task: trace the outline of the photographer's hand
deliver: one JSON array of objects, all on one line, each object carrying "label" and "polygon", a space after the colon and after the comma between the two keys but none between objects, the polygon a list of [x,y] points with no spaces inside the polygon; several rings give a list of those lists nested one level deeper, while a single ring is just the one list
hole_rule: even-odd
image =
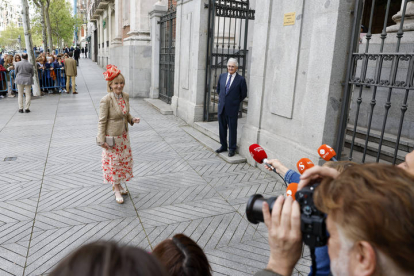
[{"label": "photographer's hand", "polygon": [[269,205],[265,202],[263,203],[262,210],[264,218],[264,221],[268,229],[269,242],[270,248],[270,258],[266,268],[282,275],[291,275],[294,267],[300,257],[302,250],[302,236],[300,228],[300,205],[290,197],[284,199],[284,196],[279,196],[274,204],[272,214],[270,214]]},{"label": "photographer's hand", "polygon": [[303,173],[300,178],[301,179],[299,183],[298,184],[298,190],[299,190],[308,185],[313,181],[311,180],[315,180],[319,178],[329,177],[334,179],[339,175],[338,171],[332,168],[323,167],[319,166],[314,166]]},{"label": "photographer's hand", "polygon": [[[269,161],[268,159],[268,164],[274,167],[275,168],[277,173],[281,175],[282,179],[283,177],[284,179],[285,175],[289,169],[282,164],[278,159],[270,159]],[[265,168],[270,171],[272,171],[273,170],[264,164]]]}]

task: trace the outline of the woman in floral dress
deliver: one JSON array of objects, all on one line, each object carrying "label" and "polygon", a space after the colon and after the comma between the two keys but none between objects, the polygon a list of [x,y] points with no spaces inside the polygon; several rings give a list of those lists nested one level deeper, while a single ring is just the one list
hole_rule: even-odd
[{"label": "woman in floral dress", "polygon": [[[108,65],[107,70],[104,74],[105,78],[108,82],[107,87],[108,94],[101,99],[100,104],[100,109],[98,129],[97,144],[103,148],[102,155],[102,162],[104,182],[112,184],[112,188],[115,194],[116,202],[122,204],[124,201],[122,195],[125,195],[129,192],[120,184],[130,180],[133,176],[133,159],[130,145],[130,141],[128,131],[128,124],[132,125],[140,122],[140,118],[135,118],[130,115],[129,99],[129,95],[123,91],[125,80],[119,69],[116,66]],[[111,145],[114,140],[114,146]]]}]

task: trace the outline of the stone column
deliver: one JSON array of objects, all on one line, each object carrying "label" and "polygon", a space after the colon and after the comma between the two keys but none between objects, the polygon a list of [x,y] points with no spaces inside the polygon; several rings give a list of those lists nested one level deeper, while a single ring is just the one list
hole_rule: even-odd
[{"label": "stone column", "polygon": [[160,68],[159,64],[160,54],[160,25],[158,22],[161,16],[167,12],[168,8],[159,1],[153,5],[153,10],[149,13],[150,17],[151,27],[151,44],[152,48],[151,67],[151,84],[149,98],[159,98],[159,74]]},{"label": "stone column", "polygon": [[97,41],[98,45],[97,49],[98,49],[97,61],[96,61],[98,65],[101,65],[101,61],[102,51],[103,50],[101,46],[102,46],[102,16],[99,16],[99,18],[97,22],[97,34],[98,38]]},{"label": "stone column", "polygon": [[149,45],[150,39],[150,34],[149,17],[148,13],[152,10],[152,6],[158,1],[155,0],[130,0],[130,30],[128,33],[129,37],[124,40],[125,45]]},{"label": "stone column", "polygon": [[105,22],[105,28],[103,28],[104,36],[103,34],[104,40],[103,38],[104,45],[103,50],[104,48],[103,54],[104,52],[103,56],[102,67],[106,67],[107,63],[108,63],[109,49],[107,42],[107,41],[111,41],[109,40],[110,28],[110,9],[109,4],[103,14],[103,19]]},{"label": "stone column", "polygon": [[[403,29],[404,32],[409,31],[414,31],[414,2],[410,0],[407,4],[405,16],[404,18]],[[388,27],[386,29],[387,33],[399,32],[398,31],[400,27],[400,23],[402,18],[402,13],[404,6],[404,2],[408,0],[403,0],[402,2],[401,9],[399,12],[392,17],[393,21],[397,23],[396,24]]]},{"label": "stone column", "polygon": [[112,13],[115,9],[115,8],[114,4],[109,4],[108,7],[108,35],[109,47],[111,46],[111,42],[113,38],[112,35],[112,26],[113,28],[112,19]]},{"label": "stone column", "polygon": [[115,33],[113,38],[111,42],[111,45],[115,46],[119,46],[122,45],[122,0],[115,0],[115,6],[114,4],[115,12]]},{"label": "stone column", "polygon": [[174,94],[171,104],[175,115],[178,116],[190,124],[203,120],[205,84],[206,64],[206,51],[208,35],[208,9],[204,6],[209,1],[193,1],[177,0],[176,27],[175,56]]}]

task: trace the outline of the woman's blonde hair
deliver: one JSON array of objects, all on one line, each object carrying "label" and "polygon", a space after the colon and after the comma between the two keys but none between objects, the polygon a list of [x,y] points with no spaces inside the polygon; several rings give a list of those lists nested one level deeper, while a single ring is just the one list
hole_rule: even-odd
[{"label": "woman's blonde hair", "polygon": [[125,80],[124,76],[120,73],[119,75],[112,80],[107,82],[107,91],[108,93],[113,92],[110,86],[111,85],[116,81],[120,81],[124,83],[125,85]]},{"label": "woman's blonde hair", "polygon": [[10,64],[14,61],[13,60],[14,57],[10,55],[8,55],[5,59],[5,61],[4,59],[5,64]]}]

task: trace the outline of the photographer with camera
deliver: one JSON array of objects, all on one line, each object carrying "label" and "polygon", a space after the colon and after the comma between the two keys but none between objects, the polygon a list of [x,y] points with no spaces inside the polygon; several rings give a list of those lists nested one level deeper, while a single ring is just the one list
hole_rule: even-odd
[{"label": "photographer with camera", "polygon": [[[414,275],[414,263],[411,258],[414,254],[414,176],[398,167],[381,164],[365,164],[350,167],[340,174],[332,168],[315,167],[308,170],[300,177],[299,189],[314,186],[313,202],[316,208],[327,215],[326,224],[330,235],[328,243],[331,268],[333,275]],[[267,269],[259,272],[255,276],[274,275],[291,275],[293,269],[301,254],[302,238],[306,238],[301,227],[303,220],[299,203],[290,198],[279,197],[274,203],[271,215],[267,202],[263,203],[262,211],[264,220],[269,232],[270,257]],[[315,181],[320,182],[320,186],[315,185]]]}]

